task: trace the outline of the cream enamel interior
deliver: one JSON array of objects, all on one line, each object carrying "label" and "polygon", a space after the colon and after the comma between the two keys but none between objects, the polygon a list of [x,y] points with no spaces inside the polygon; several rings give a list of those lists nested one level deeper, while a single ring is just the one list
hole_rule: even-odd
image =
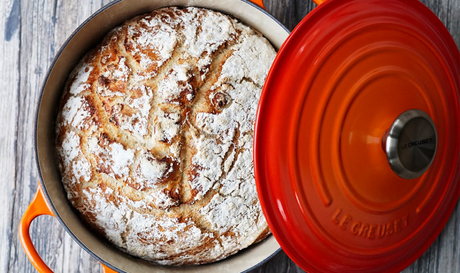
[{"label": "cream enamel interior", "polygon": [[36,125],[36,148],[38,164],[42,179],[41,183],[50,203],[54,207],[56,215],[80,244],[86,248],[106,264],[119,270],[130,272],[144,272],[154,269],[158,272],[194,271],[199,272],[234,272],[246,270],[258,264],[269,257],[280,248],[273,236],[220,262],[196,267],[161,267],[124,254],[90,232],[75,213],[67,199],[63,188],[55,155],[54,133],[56,116],[64,85],[69,73],[80,58],[100,41],[108,31],[130,18],[166,6],[194,6],[207,8],[229,14],[260,31],[278,49],[287,37],[288,33],[286,29],[266,13],[256,6],[240,0],[228,0],[224,1],[206,0],[124,0],[110,4],[98,12],[79,28],[64,46],[54,62],[44,83],[40,102],[38,106]]}]

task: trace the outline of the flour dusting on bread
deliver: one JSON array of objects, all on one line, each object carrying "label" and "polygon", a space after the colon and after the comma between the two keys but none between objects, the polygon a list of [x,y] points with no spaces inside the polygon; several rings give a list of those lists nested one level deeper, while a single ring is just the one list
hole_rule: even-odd
[{"label": "flour dusting on bread", "polygon": [[269,231],[258,200],[253,171],[252,150],[254,123],[259,98],[265,78],[276,53],[268,41],[257,32],[227,15],[200,8],[181,8],[169,7],[131,19],[110,32],[101,44],[85,56],[70,75],[57,120],[57,147],[63,183],[69,199],[88,224],[119,248],[132,255],[165,265],[201,264],[217,261],[235,253],[266,237]]}]

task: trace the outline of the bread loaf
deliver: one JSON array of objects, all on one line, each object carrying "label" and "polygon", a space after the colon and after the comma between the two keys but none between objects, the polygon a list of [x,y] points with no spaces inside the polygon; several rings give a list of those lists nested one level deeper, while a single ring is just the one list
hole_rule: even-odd
[{"label": "bread loaf", "polygon": [[268,41],[257,32],[226,15],[201,8],[181,8],[171,7],[156,10],[149,14],[137,17],[112,30],[99,46],[85,56],[72,72],[66,85],[57,120],[57,149],[63,183],[69,200],[89,225],[117,247],[130,254],[151,261],[166,265],[202,264],[220,260],[266,237],[269,231],[258,200],[254,178],[252,156],[253,127],[259,98],[265,78],[276,53]]}]

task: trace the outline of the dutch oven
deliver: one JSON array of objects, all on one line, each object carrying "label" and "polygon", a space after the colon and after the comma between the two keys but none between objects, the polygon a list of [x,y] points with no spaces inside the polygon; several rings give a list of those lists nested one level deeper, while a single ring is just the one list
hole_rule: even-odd
[{"label": "dutch oven", "polygon": [[[308,14],[289,36],[287,30],[269,14],[253,3],[240,0],[213,1],[209,0],[142,1],[120,0],[112,3],[100,10],[81,25],[64,45],[53,62],[44,82],[37,110],[35,135],[36,157],[41,179],[37,194],[26,212],[20,225],[21,242],[35,267],[40,271],[49,271],[34,249],[27,231],[34,217],[43,214],[54,215],[77,242],[109,270],[136,272],[156,271],[244,271],[271,257],[280,246],[304,270],[311,272],[398,272],[412,263],[431,245],[446,223],[460,196],[460,110],[460,54],[450,34],[436,16],[418,0],[316,0],[318,7]],[[222,261],[198,267],[161,267],[126,255],[91,233],[81,221],[66,198],[54,154],[54,123],[65,80],[76,62],[110,30],[127,19],[160,7],[173,5],[206,7],[231,15],[260,31],[279,51],[266,80],[258,108],[254,141],[254,163],[257,188],[264,213],[274,236]]]},{"label": "dutch oven", "polygon": [[62,183],[57,161],[55,157],[55,122],[65,83],[71,71],[76,64],[88,51],[101,42],[103,37],[112,29],[125,21],[138,15],[147,13],[159,8],[170,6],[193,6],[207,8],[229,14],[260,31],[274,46],[278,50],[290,32],[262,8],[249,1],[233,0],[219,1],[205,0],[120,0],[109,4],[98,11],[84,22],[70,37],[64,44],[53,61],[44,81],[37,108],[35,130],[35,139],[36,159],[40,177],[40,181],[37,194],[22,218],[19,229],[21,242],[30,260],[39,272],[51,272],[47,265],[43,262],[34,248],[30,239],[29,230],[30,223],[35,217],[45,214],[55,216],[70,235],[80,246],[86,250],[102,264],[106,273],[112,270],[127,272],[174,272],[178,271],[203,272],[231,272],[248,270],[276,253],[279,249],[279,245],[273,236],[229,258],[217,263],[195,267],[168,267],[156,265],[128,255],[112,246],[106,241],[95,235],[82,221],[67,199]]}]

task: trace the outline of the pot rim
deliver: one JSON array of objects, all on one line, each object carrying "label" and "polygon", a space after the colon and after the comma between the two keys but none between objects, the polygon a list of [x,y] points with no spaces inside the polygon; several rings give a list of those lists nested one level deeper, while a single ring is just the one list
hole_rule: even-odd
[{"label": "pot rim", "polygon": [[[45,197],[46,201],[61,225],[77,244],[99,262],[109,268],[118,272],[125,272],[101,258],[98,254],[90,249],[80,240],[78,236],[74,234],[61,217],[52,201],[44,182],[45,181],[40,166],[40,161],[38,153],[38,125],[39,115],[46,86],[53,69],[55,66],[58,60],[71,41],[82,29],[85,26],[97,16],[108,9],[126,0],[116,0],[103,6],[93,13],[81,23],[78,26],[66,39],[54,56],[52,61],[49,65],[41,85],[39,95],[35,107],[33,147],[35,156],[35,162],[37,167],[39,178],[39,182],[42,187],[42,192]],[[270,19],[276,23],[288,34],[291,32],[271,14],[268,11],[249,0],[234,0],[245,3],[257,9]],[[281,251],[281,246],[278,249],[258,263],[242,272],[247,272],[258,267],[266,262]],[[226,258],[229,258],[239,254],[237,253]],[[231,16],[241,20],[232,14],[228,14]],[[200,6],[198,5],[188,5],[191,6]],[[162,6],[167,7],[168,5]]]}]

